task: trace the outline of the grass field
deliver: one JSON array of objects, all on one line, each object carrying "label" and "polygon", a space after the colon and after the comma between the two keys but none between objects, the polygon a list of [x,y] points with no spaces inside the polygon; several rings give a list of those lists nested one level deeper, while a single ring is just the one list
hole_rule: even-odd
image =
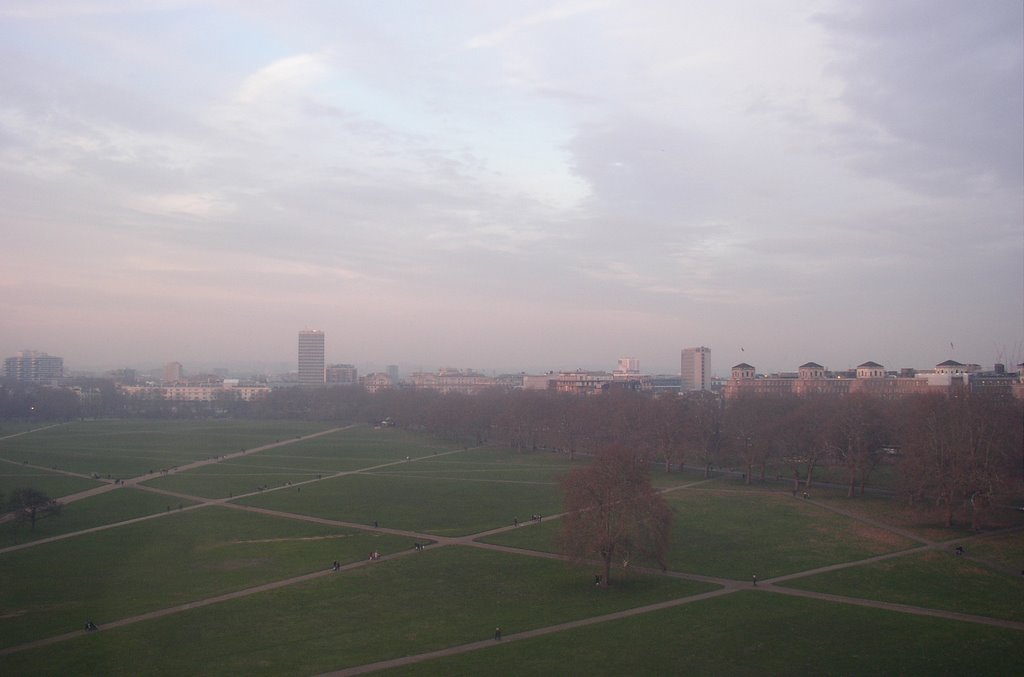
[{"label": "grass field", "polygon": [[254,585],[325,569],[335,560],[346,562],[363,560],[372,549],[387,553],[410,546],[406,539],[264,516],[222,507],[211,507],[194,510],[174,511],[169,516],[4,554],[0,559],[0,644],[7,646],[42,636],[78,629],[87,617],[100,624],[127,616]]},{"label": "grass field", "polygon": [[271,421],[220,421],[198,422],[148,421],[89,421],[75,422],[0,441],[0,457],[39,466],[107,477],[126,478],[248,448],[318,431],[328,427],[321,424]]},{"label": "grass field", "polygon": [[164,513],[169,506],[176,510],[179,504],[186,506],[194,505],[192,501],[183,501],[143,491],[125,488],[97,495],[63,507],[60,515],[38,520],[33,531],[27,524],[16,525],[12,523],[0,525],[0,548],[75,532],[155,514]]},{"label": "grass field", "polygon": [[516,517],[524,518],[534,513],[549,514],[561,510],[561,497],[555,485],[514,483],[488,480],[485,476],[470,480],[435,479],[395,475],[363,475],[359,474],[325,480],[303,487],[301,493],[294,489],[249,497],[238,501],[243,504],[369,525],[377,522],[382,526],[446,536],[466,535],[511,524]]},{"label": "grass field", "polygon": [[26,488],[34,488],[52,497],[60,497],[99,486],[104,483],[89,478],[67,475],[51,471],[39,469],[27,466],[0,462],[0,495],[9,496],[15,489]]},{"label": "grass field", "polygon": [[[952,557],[946,552],[931,551],[857,567],[830,572],[783,583],[787,586],[854,597],[913,605],[1024,622],[1024,577],[991,570],[982,563],[963,557]],[[1024,546],[1024,536],[1017,534],[1018,544]]]},{"label": "grass field", "polygon": [[1021,632],[963,624],[958,622],[770,594],[745,592],[518,642],[504,642],[483,650],[387,671],[388,677],[501,674],[586,676],[603,675],[1001,675],[1021,674],[1024,669],[1024,652],[1020,652]]},{"label": "grass field", "polygon": [[37,650],[0,658],[0,672],[7,674],[66,675],[86,667],[89,674],[137,675],[139,653],[145,653],[147,674],[310,674],[488,638],[499,624],[509,633],[610,612],[707,590],[714,586],[653,576],[630,576],[618,587],[606,591],[590,585],[590,570],[570,568],[560,562],[461,548],[444,548],[370,565],[297,586],[228,602],[67,642],[60,652]]},{"label": "grass field", "polygon": [[[675,512],[668,575],[643,572],[643,561],[613,572],[610,590],[593,586],[594,565],[570,565],[555,558],[562,503],[558,477],[588,459],[488,448],[468,449],[393,429],[355,427],[300,441],[297,436],[338,426],[287,423],[90,421],[39,431],[1,442],[0,488],[40,484],[53,496],[74,493],[99,482],[29,466],[100,467],[147,473],[158,458],[174,466],[205,459],[206,464],[68,503],[61,515],[40,521],[35,532],[0,523],[0,674],[174,675],[195,674],[307,675],[484,641],[486,648],[397,670],[397,674],[995,674],[1021,672],[1020,641],[1024,636],[1024,536],[1012,531],[976,535],[939,525],[878,495],[847,500],[839,490],[816,489],[810,501],[792,497],[786,486],[770,482],[746,486],[740,477],[721,476],[705,482],[700,472],[651,472]],[[791,596],[765,580],[791,574],[777,586],[1019,622],[1008,628]],[[509,635],[669,601],[682,605],[522,640],[493,642],[495,625]],[[968,555],[957,559],[946,544],[927,551],[899,530],[943,543],[964,541]],[[243,596],[183,610],[176,608],[230,593]],[[75,635],[35,650],[20,645],[67,634]],[[500,529],[482,540],[516,551],[486,549],[471,536]],[[116,626],[119,621],[163,609],[174,612]],[[283,444],[232,458],[219,457],[277,441]],[[101,632],[78,633],[87,618],[97,622]],[[691,602],[692,595],[713,590],[717,597]],[[280,583],[284,587],[248,593],[255,586]],[[848,567],[812,575],[822,567],[844,563]],[[350,567],[338,572],[327,570],[334,559]],[[385,555],[380,562],[366,560],[373,549]],[[755,572],[763,584],[754,592],[749,582]],[[710,577],[713,582],[686,580],[687,575]],[[433,543],[415,552],[412,543]]]}]

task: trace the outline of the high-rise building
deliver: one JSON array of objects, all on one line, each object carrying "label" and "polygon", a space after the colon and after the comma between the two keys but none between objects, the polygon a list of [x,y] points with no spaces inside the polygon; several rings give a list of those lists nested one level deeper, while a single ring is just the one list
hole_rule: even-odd
[{"label": "high-rise building", "polygon": [[163,372],[163,381],[169,383],[182,382],[184,373],[183,366],[180,362],[173,361],[165,364]]},{"label": "high-rise building", "polygon": [[354,385],[358,383],[358,373],[356,367],[350,364],[334,364],[326,366],[325,373],[325,380],[328,385]]},{"label": "high-rise building", "polygon": [[23,350],[13,357],[6,358],[4,364],[6,378],[22,381],[55,381],[63,377],[63,358],[49,355],[44,352],[29,350]]},{"label": "high-rise building", "polygon": [[298,377],[300,385],[315,387],[325,385],[325,338],[322,330],[304,330],[299,332],[298,339]]},{"label": "high-rise building", "polygon": [[397,384],[399,381],[399,369],[398,365],[392,364],[386,366],[386,372],[388,376],[391,380],[392,384]]},{"label": "high-rise building", "polygon": [[683,349],[681,355],[681,392],[706,390],[710,388],[712,378],[710,356],[711,352],[710,348],[702,347],[687,348]]},{"label": "high-rise building", "polygon": [[625,357],[619,359],[617,365],[616,372],[619,372],[633,374],[638,374],[640,370],[638,359],[633,357]]}]

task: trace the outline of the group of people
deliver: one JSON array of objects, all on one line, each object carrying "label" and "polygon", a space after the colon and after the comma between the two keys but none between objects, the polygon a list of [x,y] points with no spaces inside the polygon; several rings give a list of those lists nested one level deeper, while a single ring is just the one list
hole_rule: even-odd
[{"label": "group of people", "polygon": [[[531,514],[531,521],[537,522],[539,523],[542,519],[542,515],[538,513]],[[518,517],[514,517],[513,523],[515,527],[518,527],[520,523]]]}]

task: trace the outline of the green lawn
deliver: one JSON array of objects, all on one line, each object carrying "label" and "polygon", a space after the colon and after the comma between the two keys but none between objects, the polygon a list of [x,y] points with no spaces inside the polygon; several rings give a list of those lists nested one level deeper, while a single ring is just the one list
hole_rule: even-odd
[{"label": "green lawn", "polygon": [[87,474],[125,478],[237,451],[307,434],[326,429],[327,425],[292,421],[225,421],[191,422],[124,420],[105,420],[101,421],[80,421],[0,441],[0,458]]},{"label": "green lawn", "polygon": [[171,606],[241,588],[324,569],[335,559],[347,562],[362,560],[373,549],[386,553],[410,547],[407,539],[259,515],[225,507],[206,507],[193,510],[173,510],[164,517],[3,554],[0,558],[0,644],[7,646],[79,628],[89,617],[99,624],[141,612]]},{"label": "green lawn", "polygon": [[239,499],[244,504],[369,525],[376,521],[382,526],[449,536],[466,535],[509,524],[516,515],[521,517],[537,512],[548,515],[561,509],[561,494],[555,485],[498,482],[482,477],[470,480],[419,478],[389,475],[350,475],[305,485],[300,492],[290,489]]},{"label": "green lawn", "polygon": [[[611,590],[593,587],[594,567],[473,547],[431,545],[422,553],[410,550],[413,540],[475,534],[521,521],[523,526],[486,538],[490,542],[541,552],[553,552],[563,503],[558,478],[589,459],[491,448],[470,449],[401,431],[357,426],[309,440],[294,439],[332,424],[231,421],[85,421],[1,441],[0,492],[28,485],[55,495],[70,494],[98,483],[29,467],[21,461],[125,477],[286,440],[288,444],[156,478],[146,486],[209,498],[236,498],[227,506],[204,506],[139,488],[121,488],[64,506],[62,515],[39,521],[35,532],[0,523],[0,648],[77,630],[90,618],[104,630],[44,648],[0,656],[0,674],[285,674],[306,675],[488,639],[499,624],[507,635],[714,589],[674,577],[639,573],[637,566],[615,571]],[[523,641],[497,643],[483,651],[407,668],[410,674],[728,674],[1020,674],[1022,632],[799,598],[745,583],[739,592],[674,608]],[[754,572],[761,580],[915,548],[921,543],[822,507],[818,503],[941,541],[972,536],[963,529],[944,529],[930,514],[907,511],[897,502],[879,495],[846,499],[843,490],[814,488],[811,502],[793,498],[785,485],[720,476],[705,483],[701,471],[667,472],[653,466],[651,478],[675,511],[669,565],[672,570],[747,581]],[[804,589],[1024,621],[1024,532],[965,540],[969,556],[957,559],[947,550],[913,554],[785,582]],[[317,579],[115,629],[112,621],[313,572]],[[396,536],[244,511],[237,504],[420,533]],[[323,573],[335,559],[359,566],[337,574]],[[397,557],[366,563],[371,549]],[[69,537],[49,543],[28,542],[64,534]],[[102,524],[114,527],[90,533],[76,533]],[[535,512],[547,516],[539,525],[528,520]]]},{"label": "green lawn", "polygon": [[778,595],[742,592],[669,609],[522,641],[495,643],[491,648],[382,672],[389,676],[450,676],[495,674],[588,676],[605,675],[721,675],[758,677],[768,675],[1008,675],[1024,673],[1024,652],[1020,651],[1021,633],[1017,631]]},{"label": "green lawn", "polygon": [[1001,568],[1012,574],[1018,574],[1024,579],[1024,532],[1019,531],[973,541],[966,545],[968,553],[971,557],[983,560],[993,567]]},{"label": "green lawn", "polygon": [[18,525],[8,524],[0,525],[0,548],[91,528],[164,512],[169,505],[175,510],[180,503],[186,506],[193,503],[130,488],[121,488],[64,505],[59,515],[38,520],[33,531],[27,524]]},{"label": "green lawn", "polygon": [[762,579],[836,563],[851,561],[915,546],[914,542],[812,505],[787,493],[771,492],[708,491],[701,489],[673,491],[666,496],[675,511],[670,559],[670,567],[680,571],[747,580],[755,573]]},{"label": "green lawn", "polygon": [[14,490],[22,488],[32,488],[43,492],[52,498],[59,498],[104,484],[96,480],[72,476],[22,465],[6,463],[0,463],[0,496],[9,497]]},{"label": "green lawn", "polygon": [[931,551],[787,581],[783,585],[795,588],[946,610],[1024,622],[1024,581],[1019,574],[1015,576],[989,569],[966,558],[959,558],[948,552]]},{"label": "green lawn", "polygon": [[[677,571],[745,580],[755,573],[762,579],[832,564],[855,560],[915,546],[913,542],[880,529],[864,525],[778,492],[728,490],[715,492],[694,487],[664,494],[674,511],[669,567]],[[561,524],[557,519],[538,525],[528,525],[484,539],[488,542],[541,551],[557,551],[556,536]]]},{"label": "green lawn", "polygon": [[509,633],[633,607],[713,589],[707,585],[654,576],[632,575],[608,591],[591,585],[590,570],[567,567],[564,563],[460,547],[445,547],[373,564],[309,582],[64,642],[59,651],[40,649],[0,657],[0,674],[64,675],[69,674],[138,675],[180,675],[187,674],[306,675],[490,638],[497,625]]},{"label": "green lawn", "polygon": [[0,438],[27,432],[41,428],[48,427],[52,425],[59,425],[63,423],[61,422],[4,421],[0,423]]},{"label": "green lawn", "polygon": [[276,472],[224,462],[205,466],[180,473],[170,473],[145,482],[145,486],[206,498],[227,498],[275,487],[302,482],[316,478],[317,474],[280,471]]}]

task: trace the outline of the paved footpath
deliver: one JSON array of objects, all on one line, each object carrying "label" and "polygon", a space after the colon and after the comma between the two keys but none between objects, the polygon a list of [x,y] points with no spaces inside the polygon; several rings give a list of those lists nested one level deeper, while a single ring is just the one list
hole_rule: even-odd
[{"label": "paved footpath", "polygon": [[[930,541],[908,531],[818,501],[807,501],[814,505],[907,538],[922,545],[855,561],[841,563],[766,579],[755,588],[745,581],[635,567],[637,571],[720,585],[713,591],[578,620],[506,635],[498,642],[490,638],[420,654],[401,657],[326,673],[336,677],[358,675],[488,648],[507,642],[513,642],[675,607],[744,590],[768,594],[780,594],[869,607],[904,613],[994,626],[1024,632],[1024,623],[915,606],[781,587],[775,584],[798,578],[850,567],[860,566],[930,550],[951,548],[951,544],[996,535],[992,533],[941,543]],[[124,481],[121,486],[164,494],[192,502],[184,511],[214,505],[290,519],[401,536],[429,544],[431,548],[457,545],[541,558],[565,560],[563,555],[485,543],[478,539],[541,523],[533,520],[463,536],[449,537],[398,529],[383,528],[232,503],[239,498],[287,489],[340,476],[365,473],[445,455],[461,453],[466,450],[454,450],[430,456],[399,460],[357,470],[344,471],[305,481],[233,497],[212,499],[145,486],[140,483],[166,473],[151,473]],[[413,554],[415,550],[409,549],[382,556],[379,560],[364,560],[345,565],[336,573],[329,569],[317,571],[104,623],[98,631],[105,631],[305,582]],[[345,428],[333,429],[256,448],[199,461],[177,468],[178,472],[340,431]],[[169,513],[152,515],[5,548],[0,553],[161,517]],[[0,656],[56,644],[88,634],[83,629],[0,650]],[[69,502],[119,487],[111,484],[60,499]],[[701,484],[708,480],[702,480],[663,490],[673,491]],[[561,518],[563,513],[543,517],[548,520]],[[1000,533],[1019,531],[1017,527]]]}]

